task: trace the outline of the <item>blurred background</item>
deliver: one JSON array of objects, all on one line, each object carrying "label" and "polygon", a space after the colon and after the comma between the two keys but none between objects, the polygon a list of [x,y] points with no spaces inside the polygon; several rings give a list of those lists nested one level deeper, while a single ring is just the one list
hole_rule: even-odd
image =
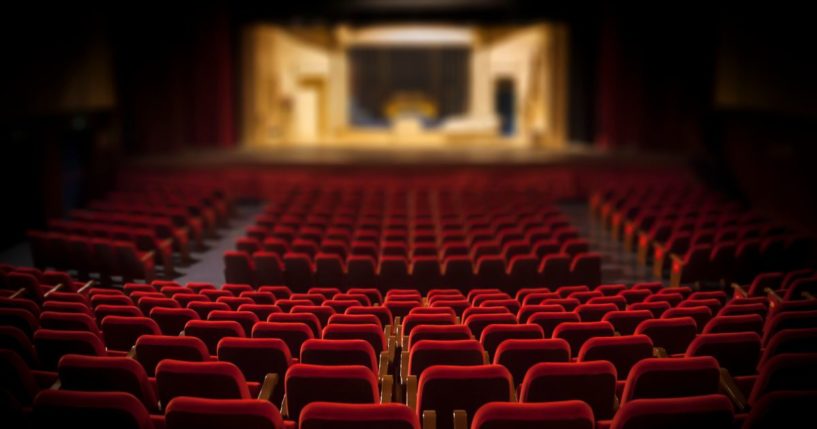
[{"label": "blurred background", "polygon": [[519,165],[601,168],[622,165],[687,169],[712,186],[814,233],[815,229],[817,185],[813,168],[817,143],[817,60],[812,16],[787,4],[644,2],[481,0],[351,0],[280,2],[137,2],[4,5],[0,27],[3,65],[0,69],[0,143],[3,147],[0,186],[5,208],[0,229],[0,248],[22,241],[28,228],[34,228],[106,194],[123,168],[145,166],[258,169],[297,165],[320,166],[398,165],[402,166]]}]

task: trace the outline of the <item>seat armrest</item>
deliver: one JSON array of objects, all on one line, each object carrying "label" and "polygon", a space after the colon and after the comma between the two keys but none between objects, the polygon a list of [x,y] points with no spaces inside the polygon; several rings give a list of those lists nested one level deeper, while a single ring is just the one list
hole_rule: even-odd
[{"label": "seat armrest", "polygon": [[816,296],[809,292],[802,292],[801,295],[803,297],[807,300],[813,300],[817,299],[817,297]]},{"label": "seat armrest", "polygon": [[268,373],[265,377],[259,393],[257,399],[265,400],[266,401],[270,401],[272,397],[279,380],[278,374],[274,373]]},{"label": "seat armrest", "polygon": [[136,348],[134,344],[128,352],[126,356],[127,357],[132,359],[136,359]]},{"label": "seat armrest", "polygon": [[9,298],[14,299],[14,298],[18,298],[23,295],[26,291],[26,289],[25,288],[21,288],[16,291],[13,294],[9,295]]},{"label": "seat armrest", "polygon": [[653,350],[653,356],[656,358],[666,358],[668,357],[668,353],[666,351],[663,347],[654,347]]},{"label": "seat armrest", "polygon": [[87,282],[80,288],[79,288],[77,292],[81,294],[83,293],[94,285],[96,281],[92,279]]},{"label": "seat armrest", "polygon": [[282,417],[286,419],[289,418],[288,405],[286,394],[284,394],[281,405],[280,409],[280,413]]},{"label": "seat armrest", "polygon": [[665,262],[667,256],[665,247],[662,243],[654,242],[653,245],[653,275],[657,278],[662,278],[663,276],[664,260]]},{"label": "seat armrest", "polygon": [[670,286],[680,286],[681,280],[684,264],[683,258],[676,254],[670,254],[671,265],[670,274]]},{"label": "seat armrest", "polygon": [[145,252],[142,256],[141,254],[140,260],[143,262],[146,262],[153,259],[155,255],[153,250]]},{"label": "seat armrest", "polygon": [[748,294],[746,290],[741,286],[737,283],[732,283],[731,286],[734,292],[733,296],[739,298],[743,298],[748,297]]},{"label": "seat armrest", "polygon": [[406,405],[414,411],[416,411],[417,403],[416,405],[417,389],[417,376],[408,376],[405,383],[406,387]]},{"label": "seat armrest", "polygon": [[380,354],[379,364],[378,371],[378,377],[382,377],[388,374],[389,364],[390,364],[388,351],[382,351]]},{"label": "seat armrest", "polygon": [[63,284],[62,283],[55,285],[55,286],[45,293],[44,292],[43,297],[47,297],[53,293],[54,292],[56,292],[62,289],[63,288]]},{"label": "seat armrest", "polygon": [[422,429],[436,429],[436,411],[432,410],[424,410],[422,413]]},{"label": "seat armrest", "polygon": [[467,429],[467,414],[465,410],[453,410],[453,424],[454,422],[453,429]]},{"label": "seat armrest", "polygon": [[771,305],[773,306],[781,302],[783,298],[779,296],[777,292],[772,289],[767,287],[768,288],[764,288],[765,293],[766,292],[769,299]]},{"label": "seat armrest", "polygon": [[409,375],[409,351],[404,351],[401,353],[400,370],[400,381],[404,386]]},{"label": "seat armrest", "polygon": [[483,363],[486,365],[491,364],[489,355],[487,351],[483,351]]},{"label": "seat armrest", "polygon": [[393,381],[393,377],[390,375],[385,375],[380,378],[381,384],[381,391],[380,404],[392,403]]},{"label": "seat armrest", "polygon": [[748,406],[748,402],[743,393],[736,384],[734,379],[726,368],[720,368],[720,376],[719,385],[720,389],[733,403],[737,411],[740,412],[747,410]]}]

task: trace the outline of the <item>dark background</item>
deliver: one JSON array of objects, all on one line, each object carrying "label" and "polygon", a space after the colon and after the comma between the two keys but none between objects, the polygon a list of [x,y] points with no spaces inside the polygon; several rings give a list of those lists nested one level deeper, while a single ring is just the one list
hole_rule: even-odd
[{"label": "dark background", "polygon": [[291,25],[399,21],[464,22],[494,24],[535,22],[542,19],[564,23],[569,29],[569,139],[637,157],[644,152],[672,153],[689,163],[707,181],[729,193],[812,231],[817,217],[815,163],[817,140],[817,64],[812,16],[794,2],[741,3],[651,2],[553,2],[510,0],[339,0],[284,2],[139,2],[47,4],[4,5],[0,11],[0,86],[0,143],[3,147],[0,186],[4,210],[0,232],[0,248],[21,240],[25,230],[101,194],[110,186],[117,170],[133,155],[173,153],[191,147],[234,147],[237,143],[241,28],[250,23],[273,22]]}]

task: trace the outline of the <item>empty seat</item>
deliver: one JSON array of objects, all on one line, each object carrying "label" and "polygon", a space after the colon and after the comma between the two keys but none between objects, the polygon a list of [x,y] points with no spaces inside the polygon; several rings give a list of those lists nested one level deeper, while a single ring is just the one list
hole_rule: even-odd
[{"label": "empty seat", "polygon": [[408,337],[416,326],[432,325],[453,325],[456,321],[453,315],[449,314],[407,314],[402,322],[402,335]]},{"label": "empty seat", "polygon": [[732,406],[727,397],[718,394],[666,399],[640,399],[627,402],[619,409],[611,424],[611,429],[674,429],[697,428],[726,429],[733,428],[734,413]]},{"label": "empty seat", "polygon": [[179,360],[197,362],[206,361],[210,359],[210,355],[203,341],[196,337],[176,336],[142,335],[136,342],[134,358],[143,366],[149,376],[154,376],[157,364],[165,359]]},{"label": "empty seat", "polygon": [[537,363],[544,362],[570,362],[570,345],[563,339],[510,339],[502,342],[497,349],[494,356],[493,363],[505,366],[511,372],[514,382],[514,386],[519,386],[528,370]]},{"label": "empty seat", "polygon": [[459,366],[438,365],[427,369],[420,378],[417,391],[416,406],[419,415],[424,417],[424,411],[435,411],[436,423],[436,428],[443,429],[452,429],[454,425],[452,415],[455,410],[465,410],[468,426],[478,409],[487,403],[496,401],[505,402],[514,400],[514,388],[510,373],[503,367],[499,365],[487,365],[463,367]]},{"label": "empty seat", "polygon": [[102,320],[102,330],[106,346],[109,350],[124,351],[129,351],[141,335],[159,335],[161,332],[159,325],[153,320],[147,317],[109,316]]},{"label": "empty seat", "polygon": [[476,429],[533,429],[546,427],[556,429],[592,429],[595,424],[593,411],[586,403],[577,400],[546,403],[510,403],[494,402],[486,404],[479,409],[474,417],[471,428]]},{"label": "empty seat", "polygon": [[245,332],[242,326],[238,322],[232,321],[193,320],[192,320],[185,325],[184,331],[186,336],[190,336],[198,338],[203,341],[211,355],[216,355],[218,342],[223,338],[228,337],[246,337]]},{"label": "empty seat", "polygon": [[218,310],[232,310],[226,303],[220,302],[189,302],[186,307],[196,312],[199,316],[199,320],[206,320],[210,312]]},{"label": "empty seat", "polygon": [[680,307],[672,308],[664,312],[661,317],[663,319],[690,317],[695,320],[696,325],[698,332],[701,332],[712,317],[712,313],[709,307],[701,306],[697,306],[695,307]]},{"label": "empty seat", "polygon": [[378,359],[374,350],[370,344],[363,340],[338,340],[312,339],[304,342],[301,349],[300,363],[319,365],[361,365],[366,367],[376,373],[378,372]]},{"label": "empty seat", "polygon": [[653,345],[651,340],[646,335],[632,335],[630,336],[598,337],[587,340],[584,344],[579,352],[578,357],[578,362],[602,360],[610,362],[615,366],[619,380],[623,380],[627,378],[631,369],[635,364],[643,359],[649,358],[653,356]]},{"label": "empty seat", "polygon": [[324,327],[322,338],[339,340],[346,339],[358,339],[363,340],[369,343],[377,354],[388,349],[388,344],[385,335],[384,330],[373,324],[337,324]]},{"label": "empty seat", "polygon": [[243,375],[237,367],[231,363],[215,361],[209,362],[193,362],[164,359],[156,366],[156,382],[158,395],[162,405],[169,404],[173,398],[184,396],[218,399],[250,399],[250,393],[248,385]]},{"label": "empty seat", "polygon": [[300,429],[323,429],[347,427],[364,427],[374,429],[420,429],[419,421],[416,414],[407,406],[393,403],[385,404],[345,404],[325,402],[312,402],[302,409],[299,421]]},{"label": "empty seat", "polygon": [[90,315],[81,313],[74,313],[52,312],[46,311],[41,313],[40,318],[40,323],[43,329],[58,330],[86,331],[96,334],[101,333],[95,321]]},{"label": "empty seat", "polygon": [[768,393],[780,391],[802,391],[817,390],[817,368],[814,364],[817,360],[817,353],[784,353],[776,356],[765,362],[758,370],[758,377],[748,399],[750,405],[755,403]]},{"label": "empty seat", "polygon": [[571,347],[572,355],[577,355],[583,344],[591,338],[598,337],[606,337],[613,336],[615,332],[612,325],[607,322],[566,322],[558,325],[553,332],[553,338],[560,338],[566,340]]},{"label": "empty seat", "polygon": [[528,317],[527,323],[536,324],[542,327],[545,338],[551,338],[556,328],[563,323],[580,323],[580,318],[578,314],[573,312],[545,312],[547,313],[537,312]]},{"label": "empty seat", "polygon": [[677,398],[687,396],[715,394],[719,392],[720,374],[718,363],[714,358],[707,356],[702,357],[663,359],[654,358],[644,359],[634,365],[626,381],[621,400],[622,404],[635,399],[656,398]]},{"label": "empty seat", "polygon": [[805,427],[813,425],[814,413],[813,407],[817,400],[817,391],[779,391],[767,393],[755,403],[745,421],[743,428],[748,429],[771,429],[785,427]]},{"label": "empty seat", "polygon": [[473,339],[470,331],[467,326],[461,325],[421,325],[414,328],[409,336],[408,347],[409,349],[419,341],[426,340],[464,340]]},{"label": "empty seat", "polygon": [[602,320],[611,323],[619,334],[624,335],[632,335],[635,331],[637,327],[642,321],[651,319],[655,316],[650,311],[646,310],[628,310],[618,311],[611,311],[605,314]]},{"label": "empty seat", "polygon": [[323,326],[317,315],[307,312],[302,312],[300,313],[276,313],[270,314],[267,318],[267,322],[288,323],[303,323],[310,327],[313,332],[313,336],[317,338],[319,337]]},{"label": "empty seat", "polygon": [[252,331],[253,325],[259,321],[258,317],[254,313],[247,311],[235,311],[231,310],[227,311],[221,310],[216,310],[211,312],[210,312],[207,318],[208,321],[234,321],[240,324],[245,334]]},{"label": "empty seat", "polygon": [[189,320],[200,320],[199,314],[195,311],[189,308],[174,308],[156,307],[151,310],[150,314],[150,318],[154,320],[158,325],[163,335],[179,335]]},{"label": "empty seat", "polygon": [[499,324],[497,325],[488,325],[481,333],[480,341],[485,350],[489,354],[489,358],[493,358],[498,347],[505,341],[511,339],[544,339],[544,333],[540,325],[534,324],[525,324],[511,325]]},{"label": "empty seat", "polygon": [[325,402],[371,404],[379,402],[379,394],[377,380],[374,373],[366,367],[354,365],[338,366],[327,366],[303,364],[294,364],[287,372],[285,382],[285,389],[287,397],[288,417],[296,420],[300,418],[300,414],[304,407],[311,403],[321,401]]},{"label": "empty seat", "polygon": [[711,319],[704,328],[703,333],[717,333],[740,332],[753,332],[758,334],[762,333],[764,321],[762,316],[755,314],[749,314],[745,315],[723,316],[717,316]]},{"label": "empty seat", "polygon": [[593,361],[589,362],[569,362],[565,363],[551,362],[539,363],[530,368],[525,377],[520,388],[520,402],[550,402],[570,400],[582,400],[590,406],[596,419],[606,419],[612,417],[614,409],[617,377],[615,367],[609,361]]},{"label": "empty seat", "polygon": [[481,344],[475,340],[420,340],[408,351],[404,351],[402,361],[404,366],[401,370],[401,379],[405,383],[408,376],[421,376],[424,370],[435,365],[447,365],[466,366],[481,365],[485,363],[485,355]]},{"label": "empty seat", "polygon": [[158,401],[152,386],[144,369],[137,361],[126,357],[110,357],[86,356],[71,354],[63,357],[58,363],[58,371],[61,390],[96,391],[113,391],[130,393],[139,399],[147,409],[153,412],[158,412]]},{"label": "empty seat", "polygon": [[655,347],[661,347],[669,354],[677,354],[684,353],[689,345],[697,334],[697,327],[694,319],[687,317],[682,318],[670,319],[652,319],[641,322],[636,329],[635,334],[642,334],[648,336],[652,341]]},{"label": "empty seat", "polygon": [[47,370],[55,370],[60,359],[65,355],[70,354],[74,354],[94,356],[106,356],[105,346],[99,336],[93,333],[85,331],[61,331],[45,329],[39,329],[34,335],[33,342],[38,357],[43,368]]},{"label": "empty seat", "polygon": [[[289,348],[283,340],[275,338],[233,338],[229,337],[221,340],[218,345],[217,355],[220,361],[230,362],[237,366],[247,381],[262,383],[268,374],[276,374],[281,381],[293,360]],[[283,397],[283,385],[279,382],[272,394],[272,402],[280,404]]]},{"label": "empty seat", "polygon": [[240,251],[226,251],[223,257],[225,266],[224,271],[224,277],[228,283],[257,284],[255,279],[254,268],[252,261],[247,253]]},{"label": "empty seat", "polygon": [[111,427],[137,429],[153,429],[154,425],[146,408],[138,399],[129,393],[119,392],[85,392],[54,390],[47,390],[42,392],[35,398],[32,411],[32,427],[39,429],[53,428],[63,426],[68,422],[79,427],[90,429],[102,429]]},{"label": "empty seat", "polygon": [[304,323],[296,322],[259,322],[254,327],[252,333],[252,338],[278,338],[285,342],[293,357],[299,357],[302,344],[306,341],[315,337],[311,328]]},{"label": "empty seat", "polygon": [[167,405],[165,413],[165,421],[167,429],[185,429],[189,428],[208,429],[225,429],[239,427],[258,429],[284,429],[284,423],[278,410],[270,401],[257,399],[216,399],[185,397],[176,397]]},{"label": "empty seat", "polygon": [[0,308],[0,326],[12,326],[18,328],[30,338],[40,326],[39,320],[30,312],[26,310],[18,308]]},{"label": "empty seat", "polygon": [[817,353],[817,328],[809,328],[805,329],[786,329],[779,332],[772,337],[765,349],[760,362],[765,362],[778,354],[789,353]]},{"label": "empty seat", "polygon": [[464,320],[464,324],[470,329],[475,338],[480,338],[483,330],[489,325],[504,324],[516,324],[517,322],[516,318],[513,314],[507,313],[501,314],[476,314],[469,316]]}]

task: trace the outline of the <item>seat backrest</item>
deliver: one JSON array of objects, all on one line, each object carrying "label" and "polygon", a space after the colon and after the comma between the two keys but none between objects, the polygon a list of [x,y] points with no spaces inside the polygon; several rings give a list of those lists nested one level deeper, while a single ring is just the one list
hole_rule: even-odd
[{"label": "seat backrest", "polygon": [[613,326],[608,322],[565,322],[558,325],[553,332],[553,338],[560,338],[564,339],[570,344],[573,355],[577,355],[584,343],[591,338],[598,337],[609,337],[613,336],[615,332]]},{"label": "seat backrest", "polygon": [[96,334],[100,332],[95,320],[90,315],[81,313],[54,312],[48,311],[43,311],[40,315],[40,323],[43,329],[60,330],[83,331],[92,332]]},{"label": "seat backrest", "polygon": [[140,362],[149,376],[154,376],[157,364],[164,359],[170,359],[196,362],[200,362],[209,360],[210,356],[206,346],[203,341],[195,337],[179,336],[143,335],[136,341],[135,348],[135,359]]},{"label": "seat backrest", "polygon": [[300,363],[319,365],[359,365],[364,366],[376,373],[378,370],[378,362],[374,350],[370,344],[363,340],[342,340],[312,339],[302,343]]},{"label": "seat backrest", "polygon": [[732,376],[743,376],[755,374],[760,357],[761,349],[761,339],[758,334],[751,332],[702,334],[697,336],[688,347],[686,353],[686,357],[711,356],[717,360],[721,368],[726,368]]},{"label": "seat backrest", "polygon": [[239,338],[229,337],[221,340],[218,345],[217,354],[219,360],[234,363],[241,371],[247,380],[253,382],[263,382],[267,374],[274,373],[282,378],[290,364],[292,359],[289,349],[283,340],[275,338]]},{"label": "seat backrest", "polygon": [[480,339],[484,349],[488,352],[490,358],[493,358],[497,349],[502,342],[511,339],[544,339],[544,333],[542,327],[536,324],[527,324],[507,325],[501,324],[499,325],[489,325],[483,330]]},{"label": "seat backrest", "polygon": [[782,353],[765,362],[758,370],[758,377],[748,399],[750,405],[755,403],[768,393],[778,391],[796,391],[817,390],[817,368],[814,364],[817,360],[817,353]]},{"label": "seat backrest", "polygon": [[141,335],[159,335],[161,332],[159,325],[153,320],[147,317],[117,316],[108,316],[102,320],[102,330],[106,345],[109,350],[124,351],[130,350]]},{"label": "seat backrest", "polygon": [[811,391],[783,391],[769,392],[754,403],[743,427],[745,429],[770,429],[784,427],[796,427],[800,425],[813,426],[814,420],[814,404],[817,404],[817,390]]},{"label": "seat backrest", "polygon": [[505,366],[511,372],[514,382],[514,386],[519,386],[528,370],[534,365],[541,362],[570,362],[570,346],[565,340],[559,339],[509,339],[502,342],[497,349],[492,363]]},{"label": "seat backrest", "polygon": [[[276,313],[270,314],[267,318],[267,322],[296,323],[303,323],[310,327],[315,338],[319,338],[323,327],[323,325],[317,315],[307,312],[303,312],[299,313]],[[294,306],[293,309],[301,306]]]},{"label": "seat backrest", "polygon": [[164,408],[174,397],[185,396],[219,399],[249,399],[250,395],[246,380],[238,367],[231,363],[218,361],[202,362],[193,362],[164,359],[156,366],[156,382],[159,399]]},{"label": "seat backrest", "polygon": [[576,323],[580,322],[580,318],[578,314],[573,312],[538,312],[531,314],[528,318],[527,323],[536,324],[543,328],[544,338],[551,338],[556,328],[563,323]]},{"label": "seat backrest", "polygon": [[149,411],[158,411],[158,401],[144,368],[136,360],[125,357],[87,356],[70,354],[65,356],[59,361],[58,368],[59,379],[61,384],[60,389],[67,390],[90,391],[113,391],[130,393],[139,399]]},{"label": "seat backrest", "polygon": [[179,335],[184,329],[187,322],[191,320],[200,320],[199,314],[195,311],[189,308],[175,308],[155,307],[150,311],[149,315],[158,325],[163,335]]},{"label": "seat backrest", "polygon": [[360,339],[369,342],[377,355],[388,348],[384,331],[374,324],[337,324],[324,327],[322,339]]},{"label": "seat backrest", "polygon": [[307,340],[315,337],[309,326],[304,323],[296,322],[259,322],[253,327],[252,338],[278,338],[285,342],[293,357],[299,357],[302,344]]},{"label": "seat backrest", "polygon": [[409,350],[418,342],[422,340],[464,340],[473,339],[470,331],[467,326],[456,324],[458,325],[421,325],[414,328],[409,336]]},{"label": "seat backrest", "polygon": [[580,351],[578,357],[578,362],[602,360],[611,362],[616,368],[618,378],[622,380],[626,379],[632,367],[642,359],[653,357],[653,344],[649,337],[642,335],[632,335],[630,336],[596,337],[592,338],[585,342]]},{"label": "seat backrest", "polygon": [[39,363],[32,342],[23,331],[16,327],[12,326],[0,326],[0,349],[4,349],[15,352],[29,367],[38,367]]},{"label": "seat backrest", "polygon": [[652,340],[655,347],[662,347],[670,354],[677,354],[684,353],[689,345],[697,334],[697,326],[694,319],[690,317],[681,317],[683,318],[665,319],[651,319],[641,322],[636,329],[635,334],[640,334],[648,336]]},{"label": "seat backrest", "polygon": [[29,406],[32,402],[37,394],[40,390],[36,380],[32,374],[29,367],[26,363],[18,354],[11,350],[0,348],[0,391],[5,391],[20,405],[25,406]]},{"label": "seat backrest", "polygon": [[784,353],[817,353],[817,328],[806,328],[804,329],[787,329],[780,331],[773,336],[764,350],[761,359],[761,365],[776,355]]},{"label": "seat backrest", "polygon": [[611,425],[611,429],[636,429],[669,428],[673,429],[694,428],[728,429],[734,426],[734,413],[732,405],[726,396],[719,394],[666,399],[665,398],[632,400],[622,405],[616,414]]},{"label": "seat backrest", "polygon": [[614,409],[616,382],[617,377],[615,368],[612,363],[605,361],[592,361],[588,362],[550,362],[538,363],[529,369],[520,388],[520,402],[549,402],[569,400],[581,400],[587,403],[593,410],[594,416],[598,419],[606,419],[612,417]]},{"label": "seat backrest", "polygon": [[551,403],[510,403],[494,402],[486,404],[479,409],[474,417],[471,428],[476,429],[536,429],[545,427],[555,429],[591,429],[596,425],[592,409],[586,403],[576,400],[570,400]]},{"label": "seat backrest", "polygon": [[642,360],[633,366],[626,381],[621,400],[622,404],[634,399],[655,398],[676,398],[685,396],[704,395],[718,393],[720,376],[718,361],[708,355],[703,357],[664,359],[651,358]]},{"label": "seat backrest", "polygon": [[33,341],[37,354],[44,369],[55,370],[58,362],[61,357],[67,354],[77,354],[95,356],[104,356],[106,353],[104,345],[99,336],[93,333],[85,331],[73,331],[57,330],[39,329],[34,335]]},{"label": "seat backrest", "polygon": [[303,364],[299,363],[290,367],[285,378],[285,386],[289,417],[295,420],[299,419],[301,411],[307,404],[318,401],[329,402],[373,404],[379,400],[379,393],[375,374],[369,369],[363,366],[354,365],[330,366]]},{"label": "seat backrest", "polygon": [[718,333],[741,332],[753,332],[759,334],[763,332],[764,321],[763,317],[757,314],[746,314],[744,315],[718,316],[711,319],[703,329],[703,333]]},{"label": "seat backrest", "polygon": [[454,410],[465,410],[470,423],[479,408],[488,403],[496,401],[506,402],[514,400],[514,389],[510,372],[500,365],[460,366],[437,365],[425,370],[419,380],[417,398],[417,411],[420,417],[425,410],[435,410],[437,417],[436,427],[440,429],[453,429],[453,423],[452,414]]},{"label": "seat backrest", "polygon": [[102,429],[115,427],[125,429],[153,429],[154,427],[147,409],[138,399],[129,393],[119,392],[85,392],[61,390],[45,390],[38,395],[34,402],[32,412],[32,427],[39,429],[44,429],[64,426],[67,422],[78,427],[90,429]]},{"label": "seat backrest", "polygon": [[420,429],[420,425],[416,414],[408,407],[402,404],[395,403],[381,404],[347,404],[324,402],[312,402],[303,408],[300,415],[299,424],[301,429],[319,429],[331,427],[363,427],[371,429]]},{"label": "seat backrest", "polygon": [[246,337],[243,327],[237,321],[222,320],[218,321],[208,320],[191,320],[186,323],[184,331],[185,336],[191,336],[201,339],[207,347],[211,355],[216,355],[218,342],[223,338],[228,337]]},{"label": "seat backrest", "polygon": [[408,336],[415,327],[423,325],[451,325],[455,324],[455,316],[448,314],[408,314],[403,318],[402,325],[402,334]]},{"label": "seat backrest", "polygon": [[252,329],[255,323],[259,321],[258,316],[254,313],[247,311],[223,310],[214,310],[208,314],[207,321],[234,321],[240,324],[245,335],[252,332]]},{"label": "seat backrest", "polygon": [[408,372],[411,375],[421,376],[424,370],[435,365],[464,366],[484,364],[485,359],[483,347],[477,340],[422,340],[414,344],[409,353]]},{"label": "seat backrest", "polygon": [[185,397],[177,397],[170,401],[166,408],[165,415],[166,428],[171,429],[184,429],[188,428],[211,429],[225,429],[235,427],[240,427],[258,429],[284,429],[284,424],[278,409],[270,401],[255,399],[216,399]]}]

